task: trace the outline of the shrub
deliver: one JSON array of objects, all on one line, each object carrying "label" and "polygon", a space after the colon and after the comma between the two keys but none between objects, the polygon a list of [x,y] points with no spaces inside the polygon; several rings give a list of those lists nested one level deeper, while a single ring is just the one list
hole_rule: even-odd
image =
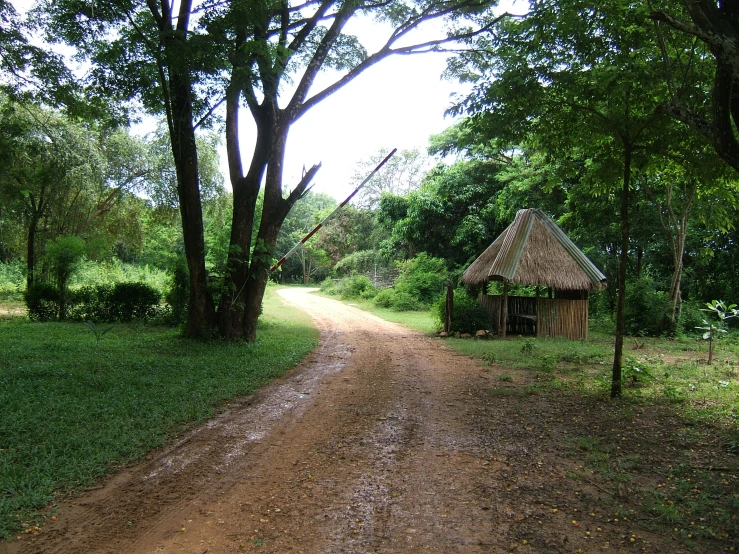
[{"label": "shrub", "polygon": [[372,282],[369,278],[363,275],[357,275],[347,279],[342,279],[339,286],[340,292],[342,299],[347,299],[358,298],[366,291],[374,289]]},{"label": "shrub", "polygon": [[22,291],[25,285],[24,266],[20,263],[17,262],[13,263],[0,263],[0,294],[16,293]]},{"label": "shrub", "polygon": [[447,276],[445,260],[429,256],[425,253],[421,253],[417,257],[399,264],[400,274],[393,285],[397,293],[404,292],[415,298],[419,302],[428,305],[442,292]]},{"label": "shrub", "polygon": [[377,295],[378,291],[374,286],[370,286],[372,287],[367,288],[360,293],[360,298],[367,300],[371,300],[372,299]]},{"label": "shrub", "polygon": [[660,334],[663,319],[667,309],[667,294],[656,289],[654,281],[649,277],[645,277],[633,282],[627,282],[627,287],[625,299],[625,329],[628,334],[640,336],[655,336]]},{"label": "shrub", "polygon": [[70,318],[79,321],[114,322],[129,322],[135,320],[147,320],[157,315],[161,294],[154,288],[144,283],[118,283],[114,286],[102,285],[84,287],[74,292],[70,299]]},{"label": "shrub", "polygon": [[49,321],[56,320],[59,313],[59,293],[57,288],[47,283],[38,282],[31,285],[24,294],[24,298],[28,311],[29,318],[34,321],[44,322]]},{"label": "shrub", "polygon": [[[492,326],[492,321],[490,313],[486,308],[479,304],[476,298],[471,297],[465,289],[456,289],[454,297],[453,313],[450,331],[457,332],[474,334],[477,330],[484,329],[490,329]],[[446,297],[439,297],[432,308],[432,313],[442,325],[445,320]]]},{"label": "shrub", "polygon": [[702,310],[702,304],[695,302],[683,302],[678,329],[679,334],[694,335],[696,333],[695,329],[702,324],[706,314]]},{"label": "shrub", "polygon": [[424,307],[417,299],[417,298],[405,291],[396,291],[393,298],[393,302],[390,308],[395,311],[415,311],[423,309]]},{"label": "shrub", "polygon": [[157,308],[161,299],[161,295],[156,289],[144,283],[117,283],[113,288],[109,300],[111,307],[112,316],[114,321],[129,322],[135,320],[146,320],[155,316],[157,312]]},{"label": "shrub", "polygon": [[189,298],[189,276],[185,258],[181,256],[175,259],[169,268],[170,278],[169,288],[165,296],[165,301],[169,310],[168,317],[170,324],[178,325],[186,321]]},{"label": "shrub", "polygon": [[374,297],[374,302],[378,307],[387,308],[391,308],[394,304],[396,292],[391,288],[381,289]]},{"label": "shrub", "polygon": [[72,292],[70,298],[69,319],[77,321],[113,321],[114,319],[111,309],[110,297],[112,292],[113,287],[108,285],[89,285]]}]

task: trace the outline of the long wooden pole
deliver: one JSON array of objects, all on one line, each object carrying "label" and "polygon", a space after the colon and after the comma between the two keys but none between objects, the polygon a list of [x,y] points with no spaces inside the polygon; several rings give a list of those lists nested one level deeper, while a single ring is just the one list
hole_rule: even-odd
[{"label": "long wooden pole", "polygon": [[319,229],[339,212],[359,191],[379,170],[397,151],[397,148],[394,148],[374,169],[349,196],[313,229],[279,260],[269,271],[271,273],[281,266],[297,249],[311,238]]}]

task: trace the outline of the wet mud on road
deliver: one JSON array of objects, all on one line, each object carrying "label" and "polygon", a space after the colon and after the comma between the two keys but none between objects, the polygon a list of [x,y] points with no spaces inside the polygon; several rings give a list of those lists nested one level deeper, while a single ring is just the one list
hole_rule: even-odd
[{"label": "wet mud on road", "polygon": [[[609,494],[585,483],[576,491],[565,477],[569,462],[558,450],[563,431],[556,426],[573,407],[554,405],[543,395],[530,403],[525,397],[490,398],[500,372],[449,351],[439,339],[426,337],[333,300],[311,295],[306,288],[281,289],[281,297],[309,312],[322,332],[320,346],[304,364],[203,426],[107,480],[101,486],[60,505],[57,521],[49,522],[39,534],[0,545],[0,554],[33,553],[156,553],[201,554],[256,552],[350,553],[359,552],[526,552],[657,551],[649,534],[632,535],[627,526],[609,522],[601,497]],[[576,520],[593,518],[592,535],[586,522],[573,528]],[[516,385],[524,386],[524,378],[508,370]],[[528,547],[532,543],[547,547],[543,550]]]}]

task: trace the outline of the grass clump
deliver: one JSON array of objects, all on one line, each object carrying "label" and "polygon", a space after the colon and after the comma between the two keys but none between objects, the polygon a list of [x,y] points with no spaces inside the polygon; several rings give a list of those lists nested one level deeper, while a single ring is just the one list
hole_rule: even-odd
[{"label": "grass clump", "polygon": [[0,350],[4,353],[0,372],[0,502],[0,537],[8,538],[23,522],[34,521],[59,494],[81,488],[123,464],[139,458],[187,427],[213,415],[228,400],[250,393],[296,365],[318,344],[318,333],[305,314],[280,302],[271,288],[267,292],[257,340],[254,344],[191,341],[180,338],[174,329],[133,324],[118,324],[99,343],[83,323],[38,323],[19,318],[0,320]]}]

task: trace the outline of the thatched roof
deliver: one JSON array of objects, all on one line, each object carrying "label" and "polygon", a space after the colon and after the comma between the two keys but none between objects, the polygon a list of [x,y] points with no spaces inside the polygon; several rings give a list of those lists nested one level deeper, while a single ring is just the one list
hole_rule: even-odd
[{"label": "thatched roof", "polygon": [[517,212],[514,222],[466,269],[461,280],[468,285],[483,285],[489,280],[506,280],[513,284],[534,285],[542,285],[558,290],[590,290],[604,287],[606,278],[572,241],[567,236],[555,222],[539,209],[524,209]]}]

